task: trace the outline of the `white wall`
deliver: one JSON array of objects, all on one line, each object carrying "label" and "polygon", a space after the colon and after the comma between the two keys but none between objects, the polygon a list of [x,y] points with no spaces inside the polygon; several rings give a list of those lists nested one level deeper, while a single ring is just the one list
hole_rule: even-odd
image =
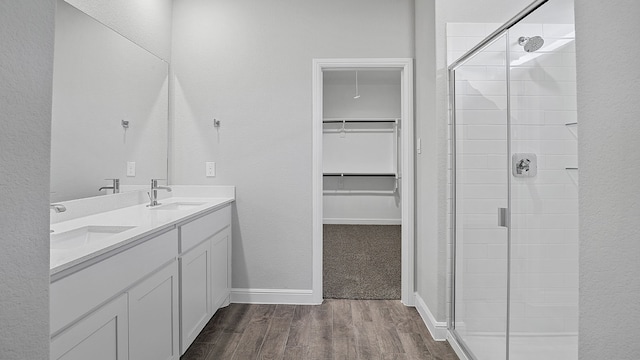
[{"label": "white wall", "polygon": [[639,31],[640,3],[633,0],[605,1],[576,1],[576,27],[578,102],[578,113],[580,121],[580,139],[579,143],[580,161],[580,317],[580,360],[611,359],[629,360],[640,358],[640,345],[637,340],[640,329],[640,282],[639,277],[640,231],[637,224],[640,217],[639,167],[632,165],[639,163],[640,109],[637,102],[640,91],[640,70],[638,63],[640,47],[629,42],[628,36]]},{"label": "white wall", "polygon": [[64,0],[105,24],[162,59],[170,62],[171,48],[171,17],[173,0],[112,0],[108,1],[100,0]]},{"label": "white wall", "polygon": [[[172,175],[172,182],[183,184],[233,184],[238,186],[234,229],[233,288],[294,289],[312,289],[312,192],[312,151],[311,90],[313,58],[382,57],[413,57],[413,1],[310,1],[231,1],[178,0],[174,8],[172,65],[175,75]],[[205,178],[204,161],[216,161],[217,178]],[[222,122],[218,131],[213,126],[214,117]]]},{"label": "white wall", "polygon": [[416,145],[419,138],[421,142],[421,152],[416,154],[415,160],[416,196],[416,261],[415,288],[417,293],[425,302],[437,321],[444,321],[446,312],[445,308],[446,290],[447,259],[446,242],[439,241],[438,235],[439,203],[439,175],[438,171],[439,153],[439,137],[447,124],[440,124],[437,118],[435,105],[437,76],[436,67],[436,1],[416,0],[415,5],[415,111],[416,125],[415,129]]},{"label": "white wall", "polygon": [[0,358],[10,360],[20,360],[24,359],[43,360],[49,358],[49,280],[48,215],[50,125],[55,1],[4,1],[0,3],[0,96],[1,117],[0,122],[0,196],[1,201],[0,222],[2,229],[0,233],[0,313]]},{"label": "white wall", "polygon": [[[111,185],[107,178],[119,178],[121,185],[147,185],[150,178],[167,178],[168,82],[168,64],[67,3],[60,0],[57,7],[54,61],[51,173],[51,201],[55,202],[106,194],[112,191],[98,191],[99,187]],[[136,176],[127,176],[126,165],[130,160],[136,163]],[[129,120],[129,129],[124,129],[121,125],[121,120]]]}]

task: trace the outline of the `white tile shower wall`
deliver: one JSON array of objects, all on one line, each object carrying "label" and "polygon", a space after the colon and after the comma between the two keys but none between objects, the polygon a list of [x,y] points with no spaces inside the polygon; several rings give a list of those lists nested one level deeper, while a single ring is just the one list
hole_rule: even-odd
[{"label": "white tile shower wall", "polygon": [[[512,178],[512,257],[511,328],[513,332],[542,333],[577,333],[578,265],[578,192],[577,183],[566,168],[577,166],[577,127],[571,128],[564,124],[577,122],[576,109],[575,56],[572,25],[527,24],[513,28],[511,38],[511,61],[512,152],[535,152],[538,157],[538,176],[529,179]],[[499,48],[505,44],[496,43],[471,60],[456,74],[457,107],[458,127],[458,147],[465,170],[460,174],[465,183],[458,183],[458,191],[465,199],[458,211],[464,211],[461,227],[465,228],[465,244],[462,249],[465,263],[463,302],[465,306],[456,310],[464,318],[466,329],[486,332],[501,331],[500,321],[504,321],[504,314],[491,301],[504,285],[499,269],[506,269],[507,244],[499,242],[500,228],[487,228],[484,224],[495,224],[495,209],[502,200],[506,179],[498,169],[505,167],[507,158],[496,153],[507,138],[503,126],[507,115],[504,58]],[[482,39],[489,29],[495,29],[497,24],[447,24],[449,64]],[[521,34],[540,34],[545,40],[545,47],[534,53],[525,53],[515,40]]]},{"label": "white tile shower wall", "polygon": [[[565,124],[577,122],[575,59],[575,50],[572,25],[560,24],[527,24],[514,26],[511,31],[512,77],[511,85],[512,129],[512,153],[535,152],[538,157],[538,176],[531,178],[512,178],[512,276],[511,280],[512,298],[511,327],[514,332],[553,333],[578,333],[578,188],[567,167],[577,167],[577,135]],[[515,40],[521,34],[541,34],[546,44],[536,52],[526,53]]]}]

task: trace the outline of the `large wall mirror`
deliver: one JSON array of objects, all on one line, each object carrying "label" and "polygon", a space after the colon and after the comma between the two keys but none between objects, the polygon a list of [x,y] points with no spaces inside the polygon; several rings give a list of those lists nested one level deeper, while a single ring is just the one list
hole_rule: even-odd
[{"label": "large wall mirror", "polygon": [[97,190],[102,187],[112,185],[107,179],[118,178],[123,189],[133,185],[146,185],[151,178],[167,178],[168,138],[168,64],[156,56],[66,2],[59,0],[57,5],[54,65],[52,123],[51,174],[51,202],[111,194],[112,190]]}]

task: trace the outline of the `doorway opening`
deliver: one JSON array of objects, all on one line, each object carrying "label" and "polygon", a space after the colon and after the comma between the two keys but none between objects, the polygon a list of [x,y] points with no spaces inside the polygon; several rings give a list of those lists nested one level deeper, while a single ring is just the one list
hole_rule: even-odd
[{"label": "doorway opening", "polygon": [[313,229],[313,301],[319,303],[325,298],[385,299],[400,299],[405,305],[413,305],[414,254],[413,153],[413,79],[411,59],[314,59],[313,104],[313,177],[314,218]]}]

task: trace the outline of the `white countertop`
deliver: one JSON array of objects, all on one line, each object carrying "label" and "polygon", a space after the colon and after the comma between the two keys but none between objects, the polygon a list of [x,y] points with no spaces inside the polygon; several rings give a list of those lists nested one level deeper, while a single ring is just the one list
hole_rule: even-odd
[{"label": "white countertop", "polygon": [[187,195],[175,197],[165,197],[159,201],[164,205],[172,203],[204,203],[181,210],[164,210],[150,209],[146,203],[129,206],[93,214],[51,224],[51,229],[54,235],[89,226],[132,226],[133,228],[111,235],[100,241],[79,246],[62,249],[50,248],[50,272],[52,276],[63,271],[111,252],[115,252],[119,248],[155,233],[159,233],[169,230],[177,224],[194,217],[207,213],[231,203],[235,200],[235,194],[232,195],[225,193],[218,197],[212,197],[212,192],[204,192],[203,195],[208,197],[197,197],[192,191],[186,192],[178,191],[176,195]]}]

